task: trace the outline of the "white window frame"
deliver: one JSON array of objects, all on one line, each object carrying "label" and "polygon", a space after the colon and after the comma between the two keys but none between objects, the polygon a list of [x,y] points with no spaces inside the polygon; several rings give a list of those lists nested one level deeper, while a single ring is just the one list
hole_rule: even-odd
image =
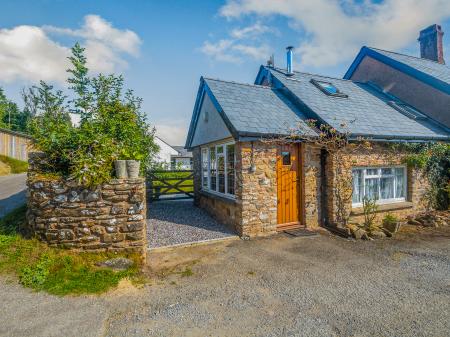
[{"label": "white window frame", "polygon": [[[228,169],[227,160],[228,156],[227,151],[227,145],[235,145],[234,156],[234,162],[236,166],[236,145],[234,141],[228,142],[211,145],[211,144],[201,147],[201,164],[202,162],[201,168],[202,172],[201,173],[202,180],[201,189],[210,193],[218,195],[232,199],[236,198],[235,194],[228,194]],[[215,150],[216,170],[215,176],[216,180],[216,189],[214,190],[211,189],[211,155],[210,150],[213,146]],[[224,160],[224,182],[225,186],[224,193],[219,191],[219,181],[218,158],[223,156]],[[203,172],[203,154],[205,149],[206,151],[208,160],[207,163],[207,188],[204,187],[204,180],[205,178]],[[235,192],[236,194],[236,168],[234,171]],[[217,153],[217,149],[223,146],[223,153]]]},{"label": "white window frame", "polygon": [[[397,186],[397,181],[395,178],[395,169],[402,168],[403,170],[404,181],[403,192],[404,197],[400,198],[380,199],[376,200],[376,204],[386,204],[402,202],[406,201],[408,180],[407,173],[407,167],[404,165],[395,165],[393,166],[384,166],[374,167],[370,166],[356,167],[352,167],[352,179],[353,177],[353,170],[362,170],[362,178],[361,176],[362,184],[362,195],[365,196],[365,187],[366,189],[365,180],[367,178],[376,178],[380,179],[383,177],[387,177],[394,176],[394,191],[396,191]],[[381,169],[393,169],[394,171],[393,175],[385,175],[381,174]],[[369,169],[378,170],[378,174],[374,175],[367,175],[365,171]],[[355,203],[354,204],[352,200],[352,207],[355,208],[364,206],[362,202]],[[380,189],[382,184],[378,183],[378,195],[381,195]]]}]

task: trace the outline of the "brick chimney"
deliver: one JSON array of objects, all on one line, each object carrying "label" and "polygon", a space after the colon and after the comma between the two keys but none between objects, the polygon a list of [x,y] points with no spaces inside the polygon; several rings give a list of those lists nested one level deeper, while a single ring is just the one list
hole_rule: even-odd
[{"label": "brick chimney", "polygon": [[443,52],[443,45],[442,38],[444,33],[440,25],[434,24],[419,32],[420,34],[418,40],[420,43],[420,52],[421,58],[423,58],[438,62],[438,63],[445,64]]}]

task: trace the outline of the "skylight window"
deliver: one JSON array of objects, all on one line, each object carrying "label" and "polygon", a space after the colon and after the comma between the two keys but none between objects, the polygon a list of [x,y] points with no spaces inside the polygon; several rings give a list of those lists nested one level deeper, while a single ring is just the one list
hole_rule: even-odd
[{"label": "skylight window", "polygon": [[420,112],[416,109],[411,106],[404,103],[403,102],[389,101],[388,104],[398,111],[400,112],[409,118],[415,120],[422,120],[427,119],[427,116]]},{"label": "skylight window", "polygon": [[311,78],[311,83],[313,84],[323,92],[328,95],[332,96],[343,97],[347,97],[349,96],[345,94],[340,91],[336,86],[329,82],[312,79]]}]

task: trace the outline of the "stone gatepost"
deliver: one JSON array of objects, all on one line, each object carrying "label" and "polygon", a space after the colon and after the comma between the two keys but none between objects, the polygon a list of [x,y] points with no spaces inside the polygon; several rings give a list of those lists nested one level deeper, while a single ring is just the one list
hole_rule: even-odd
[{"label": "stone gatepost", "polygon": [[36,170],[38,154],[30,154],[30,162],[27,182],[28,190],[28,207],[27,218],[30,229],[39,239],[45,241],[51,246],[63,247],[80,251],[133,251],[140,252],[145,258],[146,246],[146,214],[145,179],[114,179],[93,189],[89,189],[79,185],[76,181],[59,178],[53,178],[37,174]]}]

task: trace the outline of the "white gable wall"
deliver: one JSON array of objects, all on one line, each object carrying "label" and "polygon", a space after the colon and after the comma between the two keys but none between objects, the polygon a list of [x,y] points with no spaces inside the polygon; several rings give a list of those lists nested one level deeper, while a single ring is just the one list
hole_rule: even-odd
[{"label": "white gable wall", "polygon": [[232,136],[225,123],[209,97],[208,94],[205,94],[202,104],[197,124],[195,129],[193,138],[191,146],[193,147],[209,143],[228,138],[232,137]]},{"label": "white gable wall", "polygon": [[160,163],[164,162],[168,164],[172,163],[171,162],[171,156],[176,156],[178,155],[178,151],[177,151],[169,145],[156,136],[154,139],[156,144],[160,147],[160,151],[155,155],[155,161]]}]

